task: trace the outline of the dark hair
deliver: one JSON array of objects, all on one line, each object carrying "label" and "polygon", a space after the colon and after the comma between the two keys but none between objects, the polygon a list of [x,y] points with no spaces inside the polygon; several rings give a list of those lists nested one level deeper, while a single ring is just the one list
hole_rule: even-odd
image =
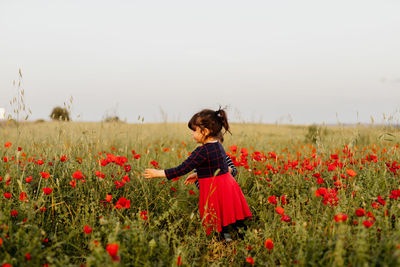
[{"label": "dark hair", "polygon": [[[218,139],[223,143],[223,135],[227,132],[231,133],[229,129],[228,118],[227,120],[227,115],[224,109],[220,108],[216,111],[208,109],[204,109],[197,113],[193,115],[189,122],[188,121],[188,126],[191,130],[195,131],[197,126],[203,131],[206,127],[210,132],[205,138],[205,139],[209,137],[214,137]],[[224,133],[222,133],[222,128],[226,129]]]}]

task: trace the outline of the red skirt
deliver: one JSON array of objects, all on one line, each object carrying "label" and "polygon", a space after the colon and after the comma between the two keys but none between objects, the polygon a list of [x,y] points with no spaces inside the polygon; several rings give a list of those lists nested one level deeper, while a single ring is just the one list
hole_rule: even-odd
[{"label": "red skirt", "polygon": [[234,223],[238,220],[242,220],[252,216],[251,212],[248,206],[242,191],[232,175],[229,172],[225,174],[213,177],[198,179],[199,183],[199,210],[203,225],[206,229],[206,234],[209,235],[214,230],[221,232],[222,230],[222,226],[226,226]]}]

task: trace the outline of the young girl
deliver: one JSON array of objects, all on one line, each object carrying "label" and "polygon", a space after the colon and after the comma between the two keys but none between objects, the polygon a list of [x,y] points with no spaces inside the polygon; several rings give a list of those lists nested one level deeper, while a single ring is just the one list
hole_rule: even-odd
[{"label": "young girl", "polygon": [[196,168],[197,172],[197,178],[199,182],[199,210],[203,225],[206,229],[207,236],[214,230],[221,232],[230,225],[235,225],[236,222],[242,222],[245,218],[253,216],[252,215],[243,194],[239,186],[229,171],[226,159],[226,153],[218,139],[222,134],[222,128],[229,132],[229,125],[227,119],[226,112],[220,109],[216,111],[205,109],[193,115],[187,126],[192,130],[192,135],[195,141],[200,144],[182,164],[177,167],[163,170],[149,169],[145,170],[144,178],[166,177],[169,180],[186,174]]}]

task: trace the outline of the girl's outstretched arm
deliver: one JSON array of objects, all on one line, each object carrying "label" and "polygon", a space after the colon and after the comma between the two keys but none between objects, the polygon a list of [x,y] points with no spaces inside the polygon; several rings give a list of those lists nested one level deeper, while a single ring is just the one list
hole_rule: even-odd
[{"label": "girl's outstretched arm", "polygon": [[164,170],[150,169],[145,169],[144,178],[149,179],[159,177],[166,177]]},{"label": "girl's outstretched arm", "polygon": [[206,153],[207,153],[204,148],[201,146],[197,148],[196,148],[186,160],[180,165],[174,168],[167,169],[163,170],[151,169],[146,169],[144,174],[144,178],[148,179],[158,177],[165,177],[169,180],[173,178],[178,177],[190,172],[192,170],[198,166],[205,160],[206,160],[206,155],[202,155]]},{"label": "girl's outstretched arm", "polygon": [[195,149],[187,159],[180,165],[174,168],[164,169],[165,176],[168,180],[184,175],[188,173],[199,166],[201,164],[207,159],[207,152],[204,146],[200,146]]}]

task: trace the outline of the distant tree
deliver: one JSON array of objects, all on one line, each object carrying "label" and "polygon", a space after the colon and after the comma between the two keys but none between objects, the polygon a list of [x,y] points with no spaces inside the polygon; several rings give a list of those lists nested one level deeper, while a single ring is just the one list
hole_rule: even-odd
[{"label": "distant tree", "polygon": [[66,108],[62,108],[58,106],[54,108],[53,107],[52,113],[51,111],[50,118],[53,120],[59,120],[66,121],[70,121],[69,113],[67,109]]},{"label": "distant tree", "polygon": [[121,122],[121,121],[118,116],[108,116],[106,117],[105,117],[103,121],[106,122]]}]

